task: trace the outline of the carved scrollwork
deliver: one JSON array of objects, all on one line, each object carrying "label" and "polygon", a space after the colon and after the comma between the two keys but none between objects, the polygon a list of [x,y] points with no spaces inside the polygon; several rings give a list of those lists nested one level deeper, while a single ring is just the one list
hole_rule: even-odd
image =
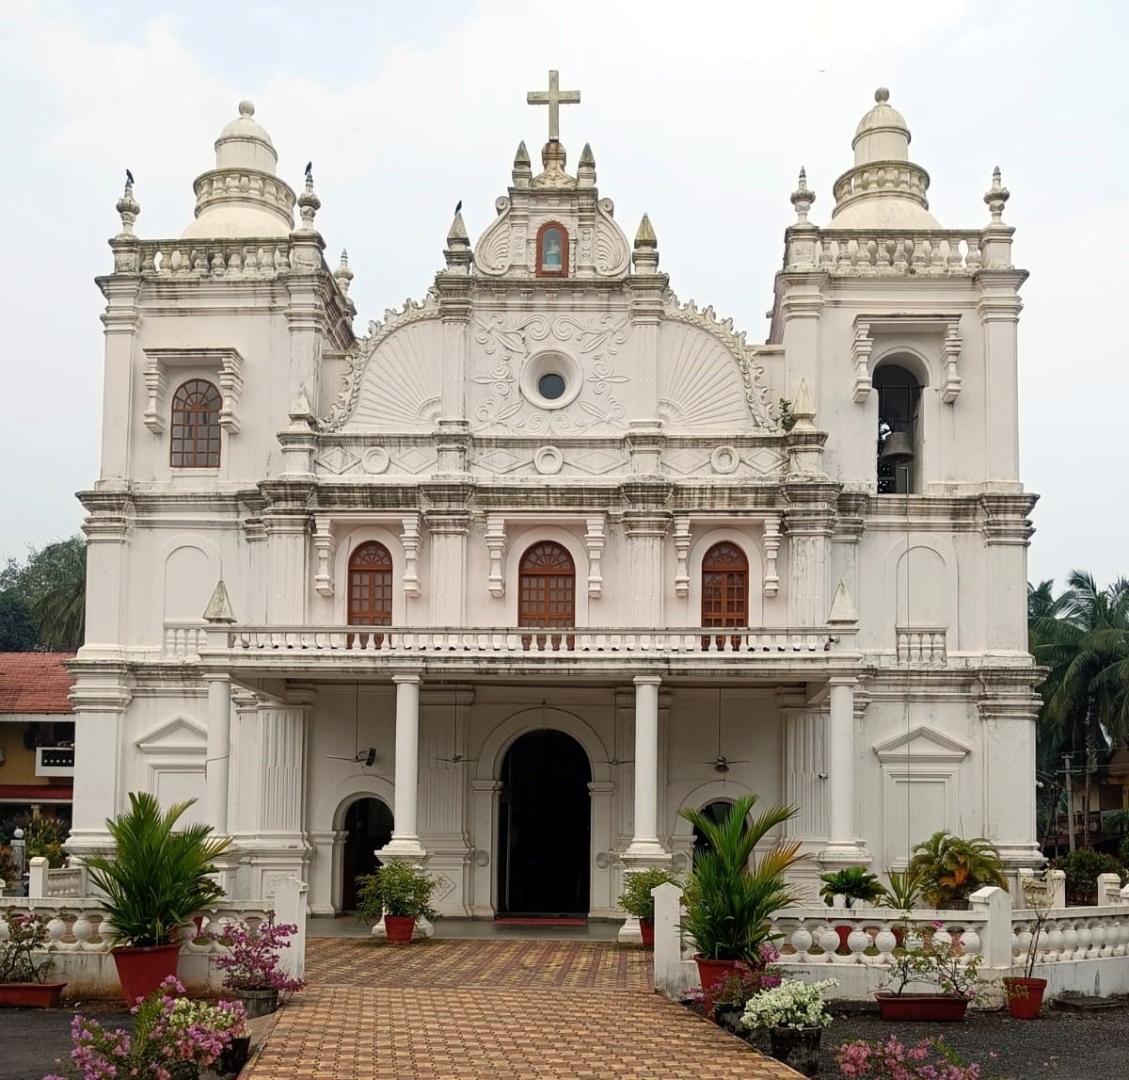
[{"label": "carved scrollwork", "polygon": [[474,253],[475,265],[478,271],[489,276],[500,276],[505,274],[512,264],[514,246],[511,242],[510,199],[504,196],[496,199],[497,219],[487,229],[476,245]]},{"label": "carved scrollwork", "polygon": [[598,274],[605,277],[615,277],[627,273],[630,261],[630,250],[626,236],[614,220],[614,203],[609,199],[601,199],[597,204],[597,210],[595,236],[595,269]]}]

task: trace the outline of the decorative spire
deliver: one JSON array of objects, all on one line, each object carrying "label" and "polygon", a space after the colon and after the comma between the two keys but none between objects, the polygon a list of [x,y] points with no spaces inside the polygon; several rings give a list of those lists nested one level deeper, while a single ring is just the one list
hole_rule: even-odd
[{"label": "decorative spire", "polygon": [[217,582],[215,589],[203,615],[204,621],[215,624],[232,624],[236,622],[229,595],[224,582],[221,577]]},{"label": "decorative spire", "polygon": [[790,412],[795,422],[792,430],[808,431],[815,430],[812,422],[815,418],[816,414],[815,408],[806,379],[801,378]]},{"label": "decorative spire", "polygon": [[515,155],[513,166],[513,181],[515,187],[527,187],[532,177],[531,159],[525,143],[521,141]]},{"label": "decorative spire", "polygon": [[590,144],[586,143],[581,154],[578,164],[577,175],[579,186],[594,186],[596,182],[596,164]]},{"label": "decorative spire", "polygon": [[815,193],[808,188],[805,168],[801,166],[797,189],[790,195],[790,200],[795,209],[797,216],[796,226],[810,227],[812,223],[808,222],[808,213],[816,198]]},{"label": "decorative spire", "polygon": [[444,252],[447,268],[451,272],[465,275],[470,273],[470,265],[472,258],[471,248],[466,228],[461,214],[462,200],[456,206],[453,220],[447,235],[447,246]]},{"label": "decorative spire", "polygon": [[334,276],[343,295],[347,297],[350,285],[355,275],[349,264],[347,250],[343,248],[341,253],[339,265],[335,271]]},{"label": "decorative spire", "polygon": [[132,174],[127,168],[126,179],[123,194],[116,203],[116,209],[122,219],[122,227],[121,236],[133,236],[133,226],[142,209],[133,196],[133,179]]},{"label": "decorative spire", "polygon": [[1002,225],[1002,214],[1006,204],[1010,197],[1010,193],[1007,188],[1002,185],[1001,169],[997,166],[993,169],[991,189],[984,196],[984,201],[988,207],[992,217],[991,225]]},{"label": "decorative spire", "polygon": [[314,418],[313,411],[310,404],[304,382],[300,383],[288,411],[289,417],[294,424],[300,426],[304,424],[308,426]]},{"label": "decorative spire", "polygon": [[657,239],[648,215],[644,212],[634,242],[634,251],[633,260],[636,274],[656,274],[658,270],[659,258]]},{"label": "decorative spire", "polygon": [[310,232],[316,231],[314,227],[314,218],[321,205],[320,199],[314,191],[314,180],[311,162],[306,165],[304,191],[299,195],[297,200],[302,220],[301,231]]}]

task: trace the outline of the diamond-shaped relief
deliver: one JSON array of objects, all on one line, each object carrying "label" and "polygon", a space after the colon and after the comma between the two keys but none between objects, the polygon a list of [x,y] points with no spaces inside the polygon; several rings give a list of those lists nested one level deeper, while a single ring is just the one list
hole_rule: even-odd
[{"label": "diamond-shaped relief", "polygon": [[766,448],[761,448],[751,453],[742,455],[742,460],[754,471],[763,475],[781,470],[783,459],[779,453]]},{"label": "diamond-shaped relief", "polygon": [[316,465],[328,472],[339,475],[351,469],[359,463],[360,457],[339,446],[335,446],[316,458]]},{"label": "diamond-shaped relief", "polygon": [[623,456],[603,450],[594,450],[574,455],[569,455],[567,460],[569,464],[585,472],[595,475],[601,475],[623,465]]},{"label": "diamond-shaped relief", "polygon": [[692,473],[706,472],[709,459],[709,455],[691,450],[681,450],[664,456],[664,462],[671,470],[684,475]]},{"label": "diamond-shaped relief", "polygon": [[436,884],[436,889],[432,896],[432,900],[441,901],[457,888],[454,882],[446,874],[435,872],[432,877]]},{"label": "diamond-shaped relief", "polygon": [[520,456],[506,449],[499,449],[475,459],[475,463],[481,468],[489,472],[500,474],[508,473],[526,463],[528,458]]},{"label": "diamond-shaped relief", "polygon": [[419,472],[437,460],[437,456],[434,452],[429,453],[417,447],[396,456],[393,460],[402,472],[414,474]]}]

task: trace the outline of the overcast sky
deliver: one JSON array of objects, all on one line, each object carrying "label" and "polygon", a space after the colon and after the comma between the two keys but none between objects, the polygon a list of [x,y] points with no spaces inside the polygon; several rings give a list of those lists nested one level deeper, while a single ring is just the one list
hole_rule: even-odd
[{"label": "overcast sky", "polygon": [[192,179],[213,165],[213,141],[248,96],[280,153],[279,171],[297,190],[305,162],[313,159],[322,208],[317,220],[333,258],[346,245],[356,274],[357,328],[430,285],[457,199],[473,237],[491,221],[520,138],[536,156],[545,136],[545,110],[526,106],[525,91],[545,86],[547,69],[560,68],[562,88],[582,90],[583,104],[561,109],[562,138],[573,167],[586,140],[594,147],[600,189],[630,236],[644,210],[655,224],[664,268],[679,296],[708,303],[762,341],[798,167],[803,164],[818,198],[811,218],[828,221],[833,180],[852,163],[850,137],[880,84],[913,129],[912,155],[932,176],[931,209],[946,228],[981,227],[989,218],[981,199],[996,163],[1012,196],[1005,219],[1017,227],[1016,262],[1030,270],[1021,325],[1023,477],[1039,495],[1030,577],[1062,579],[1072,567],[1087,567],[1103,582],[1129,571],[1124,535],[1129,505],[1125,444],[1129,379],[1120,257],[1129,258],[1128,4],[1037,0],[884,4],[574,0],[431,0],[421,3],[58,2],[0,0],[0,129],[2,133],[4,422],[0,426],[0,558],[75,532],[83,514],[72,494],[97,479],[102,367],[101,298],[92,278],[112,268],[106,241],[120,226],[114,207],[127,165],[136,176],[143,237],[176,237],[193,217]]}]

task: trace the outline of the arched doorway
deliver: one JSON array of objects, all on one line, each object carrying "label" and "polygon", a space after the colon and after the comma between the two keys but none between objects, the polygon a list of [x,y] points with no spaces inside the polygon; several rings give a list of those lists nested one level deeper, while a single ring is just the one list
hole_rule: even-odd
[{"label": "arched doorway", "polygon": [[342,888],[341,909],[347,911],[356,910],[356,877],[373,873],[380,864],[375,852],[391,841],[393,825],[393,815],[387,805],[380,799],[372,797],[362,797],[350,804],[346,811],[343,828],[346,834],[342,851]]},{"label": "arched doorway", "polygon": [[591,779],[590,761],[580,743],[563,732],[549,729],[530,732],[518,738],[508,750],[502,762],[498,820],[497,907],[498,915],[533,917],[585,916],[589,910],[591,805],[588,785]]},{"label": "arched doorway", "polygon": [[[715,800],[702,807],[701,813],[710,820],[719,825],[726,821],[733,808],[733,803],[725,800]],[[712,849],[710,843],[696,825],[693,830],[694,844],[693,856],[695,860],[699,854]]]}]

